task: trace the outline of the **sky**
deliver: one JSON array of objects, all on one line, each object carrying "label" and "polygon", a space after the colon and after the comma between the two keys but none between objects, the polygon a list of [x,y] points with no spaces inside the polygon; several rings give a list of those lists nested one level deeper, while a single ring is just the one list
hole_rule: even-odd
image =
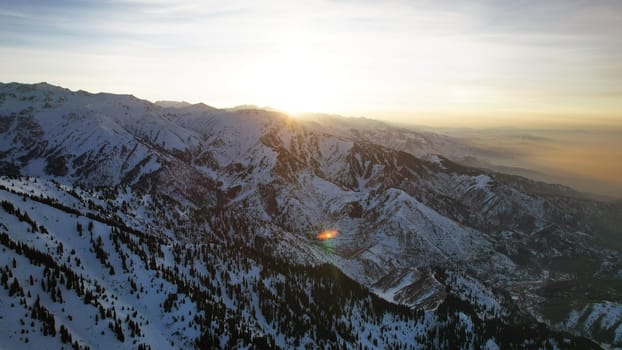
[{"label": "sky", "polygon": [[180,100],[205,103],[220,108],[248,104],[271,107],[290,112],[321,112],[368,117],[408,123],[447,126],[594,126],[606,128],[622,125],[622,0],[513,0],[431,1],[404,0],[222,1],[162,1],[0,0],[0,82],[47,82],[76,90],[128,93],[150,100]]}]

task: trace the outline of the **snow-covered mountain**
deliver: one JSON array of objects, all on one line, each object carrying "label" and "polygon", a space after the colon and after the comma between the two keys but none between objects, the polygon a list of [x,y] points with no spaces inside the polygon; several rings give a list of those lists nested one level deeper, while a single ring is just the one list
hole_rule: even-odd
[{"label": "snow-covered mountain", "polygon": [[[450,161],[444,152],[460,142],[430,133],[422,134],[370,120],[326,116],[299,120],[277,112],[248,108],[220,110],[202,104],[152,103],[131,96],[74,92],[43,83],[31,85],[0,84],[0,186],[3,273],[2,308],[2,343],[11,348],[22,346],[26,340],[42,347],[57,347],[68,335],[79,345],[107,348],[118,342],[127,347],[185,347],[236,346],[357,348],[452,347],[591,347],[589,341],[549,330],[537,320],[557,329],[589,337],[603,344],[622,346],[622,321],[618,315],[622,301],[622,255],[615,239],[621,206],[588,199],[568,188],[473,168]],[[315,235],[328,228],[339,232],[332,240],[320,241]],[[53,329],[65,337],[40,337]]]}]

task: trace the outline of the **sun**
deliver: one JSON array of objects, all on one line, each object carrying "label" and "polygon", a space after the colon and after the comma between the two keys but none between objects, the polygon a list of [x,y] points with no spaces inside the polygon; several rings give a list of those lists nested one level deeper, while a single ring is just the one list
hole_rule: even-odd
[{"label": "sun", "polygon": [[260,78],[256,80],[256,89],[258,103],[293,113],[331,111],[336,108],[339,97],[338,86],[344,85],[338,82],[339,76],[335,62],[331,62],[328,56],[313,49],[312,40],[292,35],[288,35],[277,50],[264,58],[257,68]]}]

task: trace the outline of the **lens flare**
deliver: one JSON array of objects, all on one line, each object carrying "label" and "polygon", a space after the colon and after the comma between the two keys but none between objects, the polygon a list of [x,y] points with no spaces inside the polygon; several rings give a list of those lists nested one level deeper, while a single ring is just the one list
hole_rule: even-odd
[{"label": "lens flare", "polygon": [[324,241],[329,240],[334,238],[339,234],[337,230],[326,230],[324,231],[319,233],[316,237],[318,240]]}]

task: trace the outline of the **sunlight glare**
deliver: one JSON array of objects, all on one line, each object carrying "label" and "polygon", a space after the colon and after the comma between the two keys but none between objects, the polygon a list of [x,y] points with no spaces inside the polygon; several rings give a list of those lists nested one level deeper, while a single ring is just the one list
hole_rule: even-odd
[{"label": "sunlight glare", "polygon": [[337,71],[338,62],[330,60],[330,55],[324,54],[315,49],[313,38],[306,33],[292,31],[279,39],[279,46],[276,51],[264,57],[262,61],[257,63],[259,66],[252,69],[258,78],[251,81],[255,86],[258,99],[262,104],[292,113],[296,113],[316,111],[328,111],[336,108],[335,102],[338,98],[337,89],[345,84],[339,81],[341,74]]}]

